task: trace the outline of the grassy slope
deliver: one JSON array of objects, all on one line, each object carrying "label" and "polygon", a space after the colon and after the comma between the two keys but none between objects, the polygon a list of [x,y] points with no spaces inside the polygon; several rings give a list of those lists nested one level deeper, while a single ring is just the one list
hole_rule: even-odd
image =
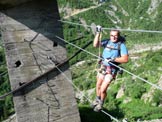
[{"label": "grassy slope", "polygon": [[[147,11],[150,4],[150,0],[145,1],[141,0],[138,1],[130,0],[129,1],[119,0],[118,3],[115,1],[111,1],[104,4],[100,7],[88,11],[80,14],[76,16],[69,18],[68,22],[69,21],[80,23],[80,18],[86,21],[87,25],[91,25],[93,23],[102,25],[104,27],[120,27],[125,29],[129,28],[133,29],[150,30],[162,30],[162,26],[160,23],[161,13],[162,7],[160,6],[156,9],[158,12],[156,18],[152,19],[152,16],[155,12],[149,15],[146,11]],[[150,92],[150,85],[140,80],[136,79],[125,73],[121,80],[118,81],[111,84],[111,88],[108,92],[108,97],[107,97],[105,106],[112,115],[120,119],[127,117],[130,121],[134,121],[138,119],[149,119],[162,118],[161,111],[161,107],[157,107],[162,102],[162,98],[156,97],[162,94],[162,93],[157,90],[153,96],[154,99],[149,103],[149,102],[144,103],[144,102],[141,98],[143,94]],[[135,54],[141,57],[137,60],[133,60],[124,66],[127,70],[136,74],[156,84],[161,75],[161,70],[157,70],[162,66],[162,64],[159,58],[162,54],[162,50],[157,52],[147,52],[140,54]],[[95,87],[95,72],[93,72],[96,62],[91,61],[93,63],[87,62],[82,66],[75,68],[73,68],[72,72],[74,83],[82,90],[86,90]],[[125,32],[123,30],[122,34],[127,35],[127,46],[130,50],[137,44],[158,44],[161,40],[161,34],[153,33],[126,32]],[[78,37],[78,34],[83,34],[84,38],[78,41],[72,42],[80,46],[87,42],[87,40],[92,40],[94,36],[91,30],[86,28],[74,25],[64,24],[64,35],[66,40],[72,40]],[[97,118],[96,114],[92,112],[92,110],[84,105],[80,104],[80,111],[83,122],[94,122]],[[82,60],[93,59],[94,57],[84,53],[82,53],[74,59],[71,63],[72,64]],[[125,87],[125,93],[123,97],[119,99],[115,98],[117,93],[121,86]],[[90,46],[86,49],[89,51],[97,54],[98,50],[93,48],[94,47]],[[69,55],[76,50],[76,49],[68,45],[68,49]],[[104,11],[110,11],[115,13],[115,16],[111,16]],[[119,22],[115,24],[110,20],[112,19],[117,21],[117,17],[122,23]],[[123,103],[124,100],[129,99],[128,98],[132,100],[126,104]],[[122,11],[123,9],[127,12],[129,16],[125,16]],[[103,38],[106,38],[107,31],[104,31]],[[112,6],[117,6],[117,11],[114,10]],[[100,121],[106,121],[107,117],[102,117],[106,119]],[[90,114],[84,114],[85,111]],[[89,97],[95,97],[93,95]],[[98,122],[101,120],[97,120]],[[100,114],[97,115],[100,116]]]},{"label": "grassy slope", "polygon": [[[6,63],[5,61],[5,57],[3,47],[1,43],[2,41],[0,36],[0,96],[7,92],[8,92],[12,89],[10,89],[8,74],[6,73],[7,69]],[[0,121],[4,120],[5,119],[14,112],[12,98],[11,96],[7,96],[9,97],[5,97],[7,98],[3,100],[0,100]]]},{"label": "grassy slope", "polygon": [[[148,93],[150,90],[151,86],[144,82],[135,78],[135,79],[126,73],[124,73],[122,78],[121,80],[121,76],[118,76],[118,79],[112,83],[109,90],[108,91],[108,96],[105,103],[105,106],[112,115],[120,119],[124,118],[125,117],[132,121],[134,120],[141,119],[151,119],[162,118],[161,112],[162,108],[157,106],[162,103],[162,92],[157,90],[156,89],[156,93],[153,96],[153,100],[150,102],[147,101],[146,104],[143,99],[141,99],[143,94]],[[150,53],[151,52],[146,52],[138,55],[142,58],[137,60],[133,60],[124,66],[124,68],[133,73],[134,73],[139,76],[155,83],[157,82],[161,75],[161,70],[158,70],[159,67],[162,67],[162,64],[158,56],[162,56],[162,50],[159,51]],[[74,79],[73,80],[75,84],[81,91],[89,89],[94,88],[95,84],[95,77],[96,75],[94,71],[94,64],[97,62],[92,62],[88,61],[87,63],[78,67],[73,66],[72,74]],[[78,104],[80,105],[80,109],[81,115],[86,116],[84,113],[85,109],[92,112],[92,113],[87,114],[88,120],[86,121],[89,121],[89,117],[88,116],[93,116],[93,112],[90,108],[86,106],[85,108],[85,103],[83,104]],[[116,94],[117,96],[118,91],[121,87],[125,87],[124,93],[124,97],[123,95],[120,99],[116,99]],[[128,99],[132,100],[129,102],[125,103],[123,102],[127,100]],[[94,94],[91,95],[93,96],[87,96],[90,98],[94,98]],[[136,64],[141,65],[141,67],[137,67]],[[157,62],[153,65],[152,66],[152,62]],[[94,121],[92,120],[90,121],[92,122]],[[89,105],[89,103],[86,104]]]},{"label": "grassy slope", "polygon": [[[70,21],[80,23],[80,19],[85,20],[88,25],[93,23],[101,25],[104,27],[116,27],[136,29],[157,30],[162,30],[161,20],[162,16],[162,6],[160,6],[156,9],[159,13],[153,18],[155,11],[148,16],[147,11],[150,4],[150,0],[138,0],[138,2],[131,0],[127,1],[123,0],[113,1],[106,0],[108,2],[99,7],[77,15],[68,19]],[[162,103],[162,95],[161,91],[156,90],[153,95],[153,99],[150,103],[148,102],[144,103],[141,97],[144,93],[148,93],[150,90],[150,85],[140,81],[141,80],[134,79],[129,75],[125,73],[123,77],[116,81],[111,84],[111,89],[109,89],[107,98],[105,104],[106,111],[115,117],[119,119],[126,117],[131,121],[139,119],[149,119],[162,118],[161,112],[162,108],[157,106]],[[140,54],[136,54],[141,58],[137,60],[133,60],[124,66],[127,70],[132,72],[154,83],[156,83],[160,77],[161,73],[160,67],[162,67],[161,61],[158,57],[162,55],[162,50],[157,52],[147,52]],[[78,86],[80,90],[87,90],[95,87],[95,78],[96,72],[94,72],[96,61],[89,61],[82,66],[72,68],[72,72],[74,83]],[[65,39],[71,41],[80,46],[85,44],[88,41],[93,39],[94,37],[90,29],[79,26],[64,24],[64,35]],[[147,33],[123,32],[121,33],[127,35],[127,48],[132,49],[136,44],[147,43],[154,44],[152,43],[158,44],[161,40],[161,34]],[[85,102],[87,104],[78,103],[80,109],[80,113],[82,122],[106,122],[111,120],[102,113],[94,113],[90,107],[89,108],[89,103]],[[10,96],[5,100],[0,101],[0,120],[4,119],[14,111],[12,102]],[[76,8],[89,7],[95,5],[92,1],[80,1],[80,3],[72,1],[71,0],[69,4],[66,0],[59,0],[58,2],[59,6],[67,7],[66,6],[68,3],[70,7]],[[1,77],[1,90],[0,95],[7,91],[3,90],[10,90],[7,84],[9,83],[7,74],[5,77]],[[82,60],[93,59],[95,58],[84,53],[82,53],[70,62],[73,64]],[[119,99],[114,98],[121,86],[125,86],[125,92],[124,96]],[[70,55],[77,50],[76,49],[68,45],[67,46],[69,54]],[[97,54],[98,50],[93,48],[91,44],[87,49],[89,51]],[[117,22],[119,23],[114,24],[111,20],[117,21],[116,16],[123,23]],[[85,37],[78,41],[73,41],[71,40],[75,39],[81,36],[80,35]],[[5,66],[1,64],[0,71],[2,72],[6,70]],[[115,16],[111,16],[105,11],[110,11],[115,13]],[[128,98],[132,100],[126,104],[122,103]],[[103,38],[107,38],[106,35],[109,31],[104,31]],[[122,11],[123,9],[127,12],[129,16],[125,16]],[[113,10],[113,6],[117,6],[117,11]],[[93,95],[89,96],[90,98],[94,97],[94,93]],[[140,65],[142,67],[138,67],[136,64]],[[60,16],[64,16],[63,12]],[[2,82],[5,80],[7,82]]]}]

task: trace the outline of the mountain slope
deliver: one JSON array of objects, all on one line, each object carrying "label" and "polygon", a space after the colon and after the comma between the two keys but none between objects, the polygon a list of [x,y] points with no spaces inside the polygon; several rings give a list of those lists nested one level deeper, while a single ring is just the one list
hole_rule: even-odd
[{"label": "mountain slope", "polygon": [[[63,23],[64,29],[64,35],[65,39],[81,47],[83,45],[89,40],[93,40],[94,37],[95,25],[101,25],[106,28],[115,28],[139,30],[144,30],[141,32],[121,31],[122,35],[126,35],[127,42],[126,43],[130,53],[130,59],[129,63],[123,65],[125,69],[147,80],[152,83],[156,84],[160,86],[162,79],[161,81],[162,64],[159,58],[162,56],[162,42],[161,44],[162,31],[161,33],[162,27],[161,23],[162,15],[162,0],[140,0],[136,1],[132,0],[127,1],[123,0],[115,0],[113,1],[107,1],[103,3],[98,7],[87,11],[76,14],[64,20],[74,23],[79,23],[77,24],[73,24]],[[161,111],[162,98],[156,96],[161,96],[162,92],[154,88],[148,84],[126,73],[125,72],[123,77],[118,76],[117,80],[111,84],[105,104],[105,106],[109,111],[112,115],[116,116],[120,119],[126,118],[130,121],[145,120],[149,120],[153,119],[162,118]],[[72,67],[73,80],[75,84],[81,91],[85,92],[85,96],[89,95],[88,91],[95,88],[95,74],[94,70],[96,61],[92,59],[96,59],[96,58],[85,53],[82,53],[74,59],[70,64],[74,64],[80,61],[86,61],[81,65]],[[90,104],[83,100],[82,98],[79,104],[81,106],[80,111],[82,117],[84,121],[89,121],[93,122],[93,120],[88,120],[89,116],[83,115],[82,111],[86,103]],[[97,55],[98,55],[98,50],[93,48],[92,45],[85,49]],[[72,46],[67,45],[68,51],[70,56],[76,49]],[[97,6],[95,1],[93,0],[92,4],[89,4],[85,7],[79,8],[79,10],[89,8],[95,4]],[[109,31],[105,29],[103,32],[103,38],[108,38]],[[70,10],[74,10],[78,9],[78,3],[74,4],[74,2]],[[144,31],[146,30],[159,31],[159,33],[149,33]],[[70,2],[66,4],[62,4],[59,6],[65,6],[68,4],[70,9]],[[66,8],[65,11],[61,14],[63,19],[66,12]],[[93,98],[95,93],[91,93],[89,98]],[[105,118],[102,122],[107,120]],[[84,120],[86,116],[87,120]],[[90,0],[86,1],[89,2]],[[82,101],[84,104],[83,106]]]}]

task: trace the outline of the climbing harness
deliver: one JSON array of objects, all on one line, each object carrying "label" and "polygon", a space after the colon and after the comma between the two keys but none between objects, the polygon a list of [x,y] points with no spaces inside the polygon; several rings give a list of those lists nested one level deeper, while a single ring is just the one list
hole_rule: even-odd
[{"label": "climbing harness", "polygon": [[[100,59],[98,63],[100,66],[98,71],[100,71],[98,72],[104,75],[108,74],[112,74],[114,79],[116,78],[114,77],[118,74],[117,73],[121,75],[122,77],[123,71],[121,68],[118,68],[114,66],[106,66],[102,64],[102,61],[105,61],[101,59],[103,59],[101,55],[100,54],[100,50],[99,51],[99,55]],[[117,48],[109,46],[110,39],[106,39],[107,41],[107,43],[105,43],[106,47],[104,48],[108,48],[110,50],[118,50],[119,57],[121,57],[121,52],[120,54],[121,50],[121,45],[123,42],[124,44],[126,40],[125,37],[121,36],[119,38],[119,42],[118,40],[117,45],[118,43]],[[112,63],[117,64],[115,65],[120,65],[120,63],[112,61]],[[100,48],[100,46],[98,47]]]},{"label": "climbing harness", "polygon": [[112,74],[112,75],[114,79],[117,73],[117,68],[114,66],[106,66],[101,64],[101,66],[99,70],[98,69],[99,73],[100,73],[104,75],[108,74]]}]

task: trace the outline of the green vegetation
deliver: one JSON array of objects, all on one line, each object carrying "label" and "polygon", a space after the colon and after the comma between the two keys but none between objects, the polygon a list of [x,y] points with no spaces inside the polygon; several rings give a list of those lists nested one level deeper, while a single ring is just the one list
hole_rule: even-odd
[{"label": "green vegetation", "polygon": [[[1,43],[0,44],[0,96],[10,91],[10,87],[9,78],[8,76],[6,63],[5,59],[4,50]],[[12,97],[10,96],[6,97],[4,100],[0,100],[0,121],[4,120],[5,119],[14,112],[13,105]],[[2,42],[1,37],[0,38],[0,42]]]},{"label": "green vegetation", "polygon": [[[63,25],[64,31],[64,38],[68,41],[81,47],[94,38],[93,32],[91,28],[87,27],[87,25],[101,25],[106,28],[115,28],[119,27],[123,29],[127,29],[156,30],[162,30],[161,20],[162,18],[162,6],[159,5],[155,10],[150,13],[147,12],[150,6],[151,0],[138,0],[138,2],[134,0],[124,1],[126,0],[118,0],[114,1],[106,0],[106,2],[96,8],[81,13],[74,16],[69,17],[67,20],[75,23],[84,24],[84,26],[73,25],[64,23]],[[130,122],[135,121],[139,119],[144,120],[149,120],[153,119],[162,118],[162,92],[156,88],[149,99],[143,98],[146,94],[151,92],[152,89],[150,85],[126,73],[124,73],[122,77],[118,76],[116,80],[112,82],[109,90],[108,88],[108,95],[105,102],[104,107],[107,112],[120,120],[127,117]],[[95,68],[97,67],[96,62],[97,62],[96,58],[86,53],[83,52],[70,61],[72,72],[73,82],[80,90],[84,92],[86,96],[92,100],[95,96],[95,92],[89,96],[87,91],[95,88],[96,78],[96,73]],[[162,50],[157,51],[153,51],[136,54],[139,59],[130,59],[129,63],[121,65],[126,69],[131,72],[155,84],[158,82],[161,76],[162,63],[161,60],[162,54]],[[133,50],[135,46],[144,44],[147,45],[157,45],[161,42],[161,38],[162,34],[155,33],[135,32],[122,31],[121,35],[126,35],[127,40],[126,44],[129,50]],[[110,121],[110,118],[102,113],[96,113],[89,107],[90,103],[86,99],[82,99],[85,101],[78,100],[78,104],[82,122],[105,122]],[[67,15],[66,9],[71,7],[71,10],[88,8],[97,4],[97,0],[96,3],[93,3],[94,0],[81,1],[81,0],[76,1],[68,0],[58,0],[59,9],[64,8],[60,14],[62,18]],[[15,111],[13,109],[12,97],[8,96],[5,100],[0,100],[0,122],[6,118]],[[10,90],[8,75],[6,74],[0,77],[0,96]],[[0,73],[7,71],[6,66],[4,55],[4,51],[1,45],[0,48]],[[67,44],[68,56],[70,56],[79,49]],[[94,54],[98,55],[98,49],[94,49],[91,44],[86,50]],[[124,95],[119,98],[116,98],[118,92],[123,87]],[[103,38],[108,38],[109,31],[105,30],[103,32]],[[81,61],[83,61],[82,65],[76,64]]]},{"label": "green vegetation", "polygon": [[[125,73],[123,77],[120,76],[119,75],[115,82],[114,80],[112,83],[109,90],[107,91],[108,95],[104,106],[109,113],[113,116],[118,118],[119,119],[128,118],[128,120],[132,121],[136,121],[137,119],[146,120],[161,118],[162,118],[162,107],[158,106],[162,104],[162,92],[159,90],[155,90],[154,94],[152,96],[153,98],[150,103],[149,101],[144,102],[144,100],[142,96],[147,93],[150,92],[151,86],[144,82]],[[162,63],[161,62],[157,63],[154,65],[152,65],[152,62],[159,60],[159,56],[162,56],[162,50],[154,52],[145,52],[145,54],[143,57],[143,53],[139,54],[140,59],[131,61],[127,64],[123,65],[124,68],[149,81],[154,83],[157,82],[161,75],[161,72],[159,72],[158,67],[162,67]],[[88,60],[88,61],[78,66],[74,66],[72,67],[72,71],[73,81],[78,88],[82,91],[85,91],[85,96],[91,99],[94,98],[95,94],[94,92],[91,96],[87,96],[86,90],[91,89],[95,87],[95,80],[96,74],[95,69],[96,61],[94,60]],[[86,122],[92,121],[90,122],[96,122],[92,119],[88,120],[94,114],[92,109],[89,107],[90,103],[85,100],[84,102],[82,101],[78,101],[79,107],[80,107],[81,117],[86,117],[81,119],[89,118],[88,119]],[[120,98],[117,99],[116,96],[118,92],[121,87],[125,88],[124,89],[124,95]],[[135,63],[138,63],[140,66],[144,61],[145,68],[139,67],[135,67]],[[87,115],[82,112],[86,111],[86,109],[89,114]],[[102,116],[104,120],[101,121],[106,121],[106,117]],[[100,116],[100,113],[98,113],[98,116]],[[98,122],[100,122],[99,119]],[[134,67],[133,69],[131,68]]]},{"label": "green vegetation", "polygon": [[[59,0],[58,3],[59,6],[62,7],[68,7],[74,9],[78,9],[87,8],[91,6],[95,5],[92,1],[92,0],[87,1],[77,0],[67,0],[69,1],[65,0]],[[66,3],[68,4],[65,4]]]},{"label": "green vegetation", "polygon": [[[112,120],[109,118],[109,117],[102,113],[99,113],[93,112],[91,108],[87,105],[83,105],[78,107],[81,108],[79,110],[81,118],[81,121],[84,122],[96,122],[97,121],[98,122],[98,120],[102,122],[107,122]],[[104,110],[107,112],[112,112],[110,111]]]},{"label": "green vegetation", "polygon": [[[84,26],[63,23],[64,31],[64,38],[68,41],[81,47],[86,44],[90,40],[94,40],[94,35],[92,29],[87,26],[92,25],[90,24],[100,25],[107,28],[114,28],[119,27],[123,29],[148,30],[162,30],[162,26],[160,21],[162,17],[161,16],[162,7],[159,6],[151,13],[148,12],[151,2],[151,0],[139,0],[138,2],[133,0],[127,1],[121,0],[115,1],[111,1],[107,0],[105,3],[98,7],[81,13],[74,16],[69,17],[66,21],[75,22],[73,23],[83,24]],[[108,95],[104,106],[108,112],[110,114],[120,120],[124,118],[128,118],[131,122],[139,120],[149,120],[153,119],[162,118],[161,111],[162,98],[160,97],[162,94],[161,90],[155,90],[151,96],[150,100],[147,98],[143,98],[146,94],[151,92],[152,87],[147,83],[136,78],[126,73],[124,73],[123,77],[119,76],[111,85],[108,91]],[[95,88],[96,78],[96,71],[95,71],[97,59],[96,58],[86,53],[83,52],[80,54],[70,62],[72,69],[72,73],[73,81],[80,90],[84,92],[85,96],[89,97],[92,100],[95,96],[95,92],[89,96],[87,96],[88,90]],[[154,51],[145,52],[137,54],[138,59],[131,60],[126,64],[121,65],[129,71],[155,84],[160,80],[161,74],[162,63],[160,58],[158,58],[162,56],[162,50],[152,52]],[[126,44],[129,50],[133,49],[138,45],[157,45],[161,42],[161,38],[162,34],[156,33],[136,32],[122,31],[121,35],[126,35],[127,40]],[[102,113],[93,113],[93,110],[89,107],[90,103],[86,99],[83,101],[78,101],[78,103],[82,121],[85,122],[96,122],[110,121],[105,116],[99,115]],[[72,55],[77,49],[72,46],[67,44],[68,56]],[[98,55],[98,49],[94,49],[91,44],[86,50],[94,54]],[[120,88],[124,88],[124,95],[117,99],[116,96]],[[109,38],[108,36],[109,32],[107,30],[103,30],[103,38]],[[77,9],[77,5],[73,5],[73,9]],[[85,62],[79,65],[77,62],[81,62],[83,61]],[[62,12],[61,15],[65,15]],[[65,2],[63,5],[66,6]],[[77,40],[73,40],[78,38]]]},{"label": "green vegetation", "polygon": [[[76,15],[68,18],[67,21],[74,22],[74,23],[83,24],[82,21],[85,21],[84,25],[90,25],[93,23],[97,25],[102,25],[103,27],[112,28],[120,27],[124,29],[131,28],[129,29],[154,30],[162,30],[162,26],[160,21],[159,20],[160,15],[161,17],[160,11],[157,15],[157,22],[153,19],[146,12],[149,6],[150,2],[143,1],[141,0],[137,7],[138,2],[134,2],[136,3],[135,5],[133,0],[130,0],[132,1],[128,3],[133,3],[128,6],[125,5],[123,1],[119,1],[119,3],[128,14],[128,16],[124,15],[124,14],[121,7],[113,1],[109,2],[107,2],[101,6],[98,7]],[[68,24],[64,23],[63,25],[64,29],[64,34],[65,40],[67,40],[71,41],[80,37],[85,37],[75,42],[73,43],[75,44],[81,46],[85,44],[88,40],[93,40],[94,36],[91,29],[90,28],[77,25]],[[128,49],[132,49],[135,45],[136,44],[155,44],[161,41],[161,34],[155,33],[149,33],[143,32],[145,33],[135,32],[129,32],[123,31],[122,34],[127,36],[127,45]],[[93,58],[81,53],[80,55],[75,58],[72,62],[72,64],[79,61],[84,58]],[[69,55],[75,51],[77,49],[69,45],[67,45],[68,51],[69,51]],[[87,50],[93,51],[93,53],[97,54],[98,50],[94,50],[92,46],[89,46]],[[106,35],[109,33],[106,29],[105,31],[104,29],[103,38],[110,38]],[[117,7],[116,11],[110,6],[114,6],[113,5]],[[116,16],[111,16],[108,12],[116,14],[114,15]],[[161,11],[162,8],[157,8]],[[113,21],[117,22],[114,25]],[[159,26],[156,29],[155,26]]]}]

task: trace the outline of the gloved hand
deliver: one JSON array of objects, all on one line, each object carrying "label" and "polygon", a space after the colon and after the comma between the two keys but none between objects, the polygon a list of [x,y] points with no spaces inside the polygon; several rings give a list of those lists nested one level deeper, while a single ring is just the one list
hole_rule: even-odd
[{"label": "gloved hand", "polygon": [[108,58],[104,60],[107,62],[114,62],[115,58]]},{"label": "gloved hand", "polygon": [[98,25],[96,27],[96,32],[98,33],[102,32],[102,26]]}]

